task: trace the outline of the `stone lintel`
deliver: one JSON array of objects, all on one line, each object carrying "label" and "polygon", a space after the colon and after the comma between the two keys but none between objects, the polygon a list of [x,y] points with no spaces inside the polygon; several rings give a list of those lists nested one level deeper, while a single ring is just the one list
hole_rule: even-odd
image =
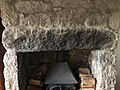
[{"label": "stone lintel", "polygon": [[80,29],[69,29],[63,30],[65,29],[59,29],[55,30],[55,29],[48,30],[44,30],[40,28],[35,29],[15,28],[11,27],[13,28],[6,29],[3,34],[3,45],[4,45],[6,49],[12,49],[12,48],[16,50],[17,51],[49,51],[62,50],[79,49],[102,49],[113,48],[113,45],[116,37],[115,36],[112,32],[100,31],[93,29],[88,29],[84,30]]}]

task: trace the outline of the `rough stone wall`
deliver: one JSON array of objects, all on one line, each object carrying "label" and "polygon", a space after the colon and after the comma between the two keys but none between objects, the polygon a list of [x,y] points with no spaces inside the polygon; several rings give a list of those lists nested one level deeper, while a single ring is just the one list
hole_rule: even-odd
[{"label": "rough stone wall", "polygon": [[54,27],[58,29],[65,29],[69,27],[69,28],[80,27],[85,24],[87,26],[85,27],[93,28],[97,28],[109,26],[110,22],[108,22],[108,18],[112,15],[110,14],[119,10],[119,0],[97,0],[57,0],[5,0],[5,3],[4,0],[1,6],[3,8],[1,9],[2,11],[3,22],[4,26],[16,26],[20,24],[20,25],[25,26],[31,26],[33,27],[38,26],[44,29],[48,29],[47,30]]},{"label": "rough stone wall", "polygon": [[4,71],[5,85],[5,90],[19,90],[18,81],[18,67],[17,58],[17,54],[15,50],[9,50],[8,48],[6,53],[5,54],[4,59],[3,63],[4,61]]},{"label": "rough stone wall", "polygon": [[[29,50],[27,51],[44,50],[42,51],[51,50],[68,50],[72,48],[83,49],[91,49],[96,48],[94,49],[103,48],[101,49],[113,47],[111,46],[114,45],[114,40],[116,37],[116,32],[118,31],[119,27],[119,23],[117,20],[116,16],[119,14],[115,14],[119,11],[119,4],[120,2],[117,0],[113,0],[111,1],[107,0],[103,1],[99,0],[64,0],[12,0],[7,0],[5,1],[1,1],[1,14],[3,25],[4,25],[6,29],[3,34],[3,43],[6,49],[7,48],[14,48],[18,51],[24,51]],[[116,25],[116,28],[113,23],[114,21]],[[27,45],[24,44],[26,43]],[[88,43],[87,45],[85,44]]]},{"label": "rough stone wall", "polygon": [[[113,67],[114,63],[111,61],[115,59],[114,58],[113,52],[116,47],[118,37],[117,33],[120,27],[119,26],[120,20],[119,22],[120,16],[120,1],[118,0],[2,0],[0,3],[1,14],[3,25],[5,26],[5,30],[3,34],[3,44],[7,51],[7,52],[4,57],[4,63],[5,67],[4,72],[5,78],[6,90],[19,90],[17,74],[18,73],[17,68],[17,63],[16,52],[38,51],[57,50],[69,50],[74,48],[79,49],[97,49],[102,50],[97,56],[101,55],[98,64],[96,63],[99,68],[99,72],[100,74],[95,78],[97,79],[101,78],[101,81],[98,80],[97,86],[96,90],[115,90],[113,89],[114,83],[114,76],[115,74],[111,69],[115,70]],[[110,69],[111,74],[107,73]],[[107,78],[107,81],[103,80],[103,79]],[[111,82],[109,82],[109,77],[110,79]],[[104,81],[103,85],[101,82]],[[113,79],[112,77],[113,74]]]},{"label": "rough stone wall", "polygon": [[116,60],[116,56],[113,51],[107,50],[94,50],[96,51],[92,51],[91,54],[90,61],[91,69],[93,74],[96,79],[97,83],[96,84],[96,90],[115,90],[115,86],[114,88],[116,81],[116,67],[115,69],[116,64],[115,66]]}]

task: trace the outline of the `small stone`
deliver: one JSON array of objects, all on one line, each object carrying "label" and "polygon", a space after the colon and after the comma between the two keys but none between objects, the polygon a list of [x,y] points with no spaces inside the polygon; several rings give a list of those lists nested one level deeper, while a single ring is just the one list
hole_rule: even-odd
[{"label": "small stone", "polygon": [[1,14],[3,25],[6,27],[12,25],[14,26],[19,22],[17,13],[16,12],[13,6],[9,5],[6,3],[4,3],[1,8]]},{"label": "small stone", "polygon": [[40,18],[35,15],[31,15],[25,16],[24,14],[20,14],[20,25],[30,26],[34,26],[37,25],[38,27],[39,19],[37,18]]},{"label": "small stone", "polygon": [[30,14],[38,13],[41,12],[45,12],[50,9],[49,5],[46,4],[42,1],[20,1],[16,3],[15,6],[16,10],[21,13]]},{"label": "small stone", "polygon": [[61,6],[67,8],[73,7],[74,8],[78,8],[78,9],[82,7],[82,8],[89,9],[93,6],[92,2],[89,0],[52,0],[53,7],[54,6]]},{"label": "small stone", "polygon": [[32,15],[26,15],[23,13],[22,13],[19,15],[20,19],[20,25],[28,26],[35,27],[49,28],[52,27],[51,21],[49,16],[46,14],[40,13]]},{"label": "small stone", "polygon": [[109,27],[110,27],[114,30],[118,31],[120,28],[120,11],[112,13],[110,17],[109,18]]},{"label": "small stone", "polygon": [[94,0],[94,5],[95,5],[97,9],[101,11],[101,10],[105,12],[113,12],[117,10],[119,10],[119,6],[120,2],[119,0],[111,0],[113,1],[109,0]]},{"label": "small stone", "polygon": [[108,23],[107,20],[108,22],[108,16],[106,14],[94,13],[90,15],[89,15],[85,22],[86,27],[91,28],[97,28],[102,27],[106,27]]},{"label": "small stone", "polygon": [[90,0],[80,0],[78,1],[80,6],[81,7],[89,11],[91,9],[93,9],[94,5],[93,7],[93,2]]}]

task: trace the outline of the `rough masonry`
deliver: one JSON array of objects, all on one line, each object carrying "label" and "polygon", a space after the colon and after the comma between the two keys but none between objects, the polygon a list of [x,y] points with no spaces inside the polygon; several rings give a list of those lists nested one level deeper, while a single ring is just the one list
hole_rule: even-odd
[{"label": "rough masonry", "polygon": [[[59,50],[82,49],[88,49],[96,52],[96,55],[100,58],[97,62],[97,58],[95,59],[96,61],[96,66],[97,66],[100,73],[100,75],[96,76],[94,75],[99,82],[98,82],[96,86],[96,90],[114,90],[115,78],[116,71],[115,66],[115,60],[114,49],[115,49],[117,45],[118,35],[118,31],[120,27],[120,1],[118,0],[2,0],[0,3],[2,22],[5,28],[4,32],[3,33],[3,44],[7,51],[5,55],[4,60],[5,67],[4,71],[6,87],[6,90],[19,90],[18,81],[17,77],[16,76],[18,72],[17,69],[17,64],[16,53],[19,52],[26,52],[43,51],[52,50],[50,51]],[[14,73],[12,77],[10,76],[12,71]],[[93,70],[93,73],[97,73],[97,71]],[[11,67],[11,72],[9,71],[9,67]],[[96,50],[100,51],[99,55]],[[105,73],[107,69],[109,73]],[[16,81],[16,84],[11,82]],[[107,81],[103,80],[107,78]],[[106,58],[110,55],[110,57]],[[114,62],[110,61],[114,60]],[[92,62],[91,60],[91,64],[92,66]],[[14,60],[14,65],[13,63]]]}]

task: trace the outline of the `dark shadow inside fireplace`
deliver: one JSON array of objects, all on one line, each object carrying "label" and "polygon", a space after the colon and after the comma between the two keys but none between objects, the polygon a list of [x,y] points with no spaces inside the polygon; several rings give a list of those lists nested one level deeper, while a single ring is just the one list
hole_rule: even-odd
[{"label": "dark shadow inside fireplace", "polygon": [[[18,60],[17,58],[18,62],[18,74],[19,84],[20,90],[45,90],[46,88],[45,84],[44,86],[44,81],[47,73],[53,65],[54,64],[57,62],[58,62],[56,56],[57,51],[41,51],[39,52],[18,52],[17,54]],[[78,82],[80,83],[80,81],[78,69],[81,67],[85,67],[89,68],[89,63],[88,61],[90,53],[90,50],[76,50],[75,49],[71,50],[65,51],[65,60],[68,64],[75,77],[77,81]],[[79,85],[81,84],[78,84],[78,87],[75,88],[79,88]],[[61,89],[64,90],[70,90],[68,89]],[[58,89],[54,89],[52,90],[56,90]]]}]

